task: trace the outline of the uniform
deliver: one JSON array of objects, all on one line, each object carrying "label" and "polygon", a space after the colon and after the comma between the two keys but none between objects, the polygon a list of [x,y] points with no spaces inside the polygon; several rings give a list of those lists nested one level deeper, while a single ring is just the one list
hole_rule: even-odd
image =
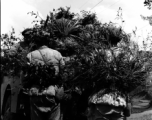
[{"label": "uniform", "polygon": [[[31,95],[30,101],[31,105],[31,120],[59,120],[60,118],[60,104],[55,98],[57,91],[58,90],[59,90],[57,86],[51,86],[48,88],[49,94],[49,96],[41,96]],[[60,65],[64,65],[64,61],[62,55],[57,51],[47,47],[48,46],[43,46],[39,49],[31,52],[27,55],[29,62],[30,63],[37,65],[37,64],[46,65],[52,64],[54,66],[55,70],[55,75],[58,75],[59,71],[59,69]],[[33,84],[33,87],[31,89],[33,93],[38,93],[39,87],[40,86],[34,86]]]}]

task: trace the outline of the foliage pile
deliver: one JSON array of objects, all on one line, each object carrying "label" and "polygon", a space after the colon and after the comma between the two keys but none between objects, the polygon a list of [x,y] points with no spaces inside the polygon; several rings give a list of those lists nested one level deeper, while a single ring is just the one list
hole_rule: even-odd
[{"label": "foliage pile", "polygon": [[[24,37],[23,44],[27,45],[27,49],[22,48],[22,52],[25,50],[27,54],[28,52],[36,49],[39,45],[44,43],[48,46],[61,52],[63,56],[69,57],[70,61],[67,62],[65,67],[60,70],[60,76],[62,79],[64,85],[71,89],[78,87],[82,90],[88,88],[95,88],[99,89],[104,88],[108,88],[113,90],[117,90],[125,94],[129,93],[138,86],[145,84],[145,77],[148,71],[145,67],[143,70],[143,66],[146,61],[141,60],[144,58],[141,58],[138,50],[134,50],[129,46],[130,42],[128,35],[124,32],[122,28],[117,28],[113,23],[105,24],[100,23],[96,18],[96,14],[84,11],[82,11],[82,17],[77,16],[77,14],[71,13],[69,7],[65,8],[67,9],[61,8],[50,13],[45,20],[38,21],[33,28],[25,29],[22,33]],[[22,54],[24,56],[21,56],[16,60],[13,58],[17,63],[24,63],[27,61],[21,61],[26,56]],[[4,71],[6,68],[6,60],[2,63]],[[14,68],[18,69],[18,66],[14,66]],[[16,53],[19,55],[20,51]],[[8,59],[6,55],[4,58]],[[122,46],[121,42],[124,43]],[[8,61],[12,64],[13,62]],[[39,15],[35,14],[37,17]],[[23,65],[18,65],[21,67]],[[5,40],[5,38],[2,39]],[[19,62],[16,61],[19,60]]]},{"label": "foliage pile", "polygon": [[28,64],[24,67],[24,71],[25,77],[23,81],[24,87],[24,88],[28,89],[32,87],[33,84],[36,85],[40,86],[40,90],[44,90],[46,88],[50,86],[48,85],[57,85],[55,84],[61,85],[62,83],[60,78],[58,77],[60,76],[55,76],[55,70],[53,66],[54,65],[49,64],[51,65],[42,65],[40,64],[36,66],[33,64]]}]

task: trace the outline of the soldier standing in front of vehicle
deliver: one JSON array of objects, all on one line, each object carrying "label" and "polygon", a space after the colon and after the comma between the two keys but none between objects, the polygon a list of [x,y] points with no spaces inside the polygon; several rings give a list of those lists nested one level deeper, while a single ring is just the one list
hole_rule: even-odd
[{"label": "soldier standing in front of vehicle", "polygon": [[[30,88],[30,92],[29,93],[31,97],[30,96],[31,112],[31,120],[59,120],[60,118],[60,102],[56,100],[62,98],[64,91],[63,87],[59,87],[56,85],[51,85],[40,93],[39,88],[41,86],[34,85]],[[37,65],[40,64],[43,66],[43,65],[47,65],[51,64],[54,66],[55,72],[55,76],[58,76],[59,71],[59,67],[64,65],[65,64],[62,56],[61,53],[56,50],[49,48],[46,45],[45,40],[40,40],[44,42],[40,42],[39,40],[35,49],[27,55],[28,61],[29,59],[29,64]],[[28,31],[23,31],[23,33],[22,33],[24,37],[26,36],[26,32],[30,32]]]}]

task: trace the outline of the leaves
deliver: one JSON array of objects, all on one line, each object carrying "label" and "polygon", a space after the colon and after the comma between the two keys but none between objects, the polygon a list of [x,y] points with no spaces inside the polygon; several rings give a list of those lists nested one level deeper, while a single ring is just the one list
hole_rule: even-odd
[{"label": "leaves", "polygon": [[148,7],[148,9],[151,9],[152,1],[150,0],[145,0],[144,3],[144,5]]},{"label": "leaves", "polygon": [[[38,69],[27,65],[26,56],[27,53],[36,49],[41,45],[44,44],[53,49],[55,49],[61,52],[63,56],[69,57],[70,59],[66,64],[60,71],[60,79],[64,85],[68,87],[68,89],[73,89],[78,86],[80,89],[93,88],[101,89],[105,88],[116,89],[124,94],[128,94],[137,87],[144,84],[146,75],[152,68],[145,66],[145,62],[150,63],[149,57],[151,59],[150,53],[143,53],[141,54],[138,48],[134,49],[130,47],[131,42],[127,34],[123,30],[122,28],[117,28],[113,23],[103,24],[98,21],[96,17],[96,14],[84,11],[82,13],[82,18],[70,12],[70,8],[65,9],[60,7],[57,11],[53,11],[47,16],[46,20],[41,20],[40,24],[36,24],[31,28],[25,29],[22,33],[24,37],[23,42],[25,46],[23,47],[20,45],[16,48],[13,56],[9,55],[5,52],[2,64],[4,72],[8,73],[13,71],[15,75],[20,70],[24,68],[24,71],[30,71],[27,73],[31,78],[40,80],[45,79],[43,84],[42,81],[37,82],[44,86],[50,84],[47,80],[53,78],[49,73],[51,73],[49,69],[38,66]],[[16,37],[10,37],[6,35],[1,38],[6,42],[5,47],[8,43],[9,49],[13,45],[10,43],[15,41]]]},{"label": "leaves", "polygon": [[56,76],[55,75],[55,67],[54,69],[53,65],[49,64],[51,65],[44,65],[42,66],[41,64],[37,65],[31,64],[27,64],[24,69],[25,69],[26,79],[23,80],[23,84],[24,82],[23,87],[25,88],[29,88],[34,84],[39,86],[42,88],[40,88],[41,90],[49,86],[50,85],[59,85],[61,84],[60,80],[62,79],[60,79]]}]

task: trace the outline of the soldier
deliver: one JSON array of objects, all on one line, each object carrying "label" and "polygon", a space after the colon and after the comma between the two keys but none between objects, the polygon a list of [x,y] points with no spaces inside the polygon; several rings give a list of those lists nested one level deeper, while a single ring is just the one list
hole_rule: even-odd
[{"label": "soldier", "polygon": [[[40,93],[39,88],[40,87],[42,86],[33,85],[30,89],[29,95],[30,94],[31,113],[31,120],[59,120],[60,118],[60,102],[58,101],[64,94],[64,92],[63,87],[59,87],[56,85],[51,85]],[[30,64],[39,65],[37,64],[46,65],[52,64],[54,66],[55,70],[55,76],[58,76],[59,71],[59,67],[64,65],[65,64],[62,56],[61,53],[56,50],[49,48],[45,45],[48,44],[44,42],[45,40],[42,40],[43,42],[38,42],[36,48],[31,52],[27,54],[27,57]],[[27,35],[30,30],[27,30],[22,33],[26,40]]]}]

